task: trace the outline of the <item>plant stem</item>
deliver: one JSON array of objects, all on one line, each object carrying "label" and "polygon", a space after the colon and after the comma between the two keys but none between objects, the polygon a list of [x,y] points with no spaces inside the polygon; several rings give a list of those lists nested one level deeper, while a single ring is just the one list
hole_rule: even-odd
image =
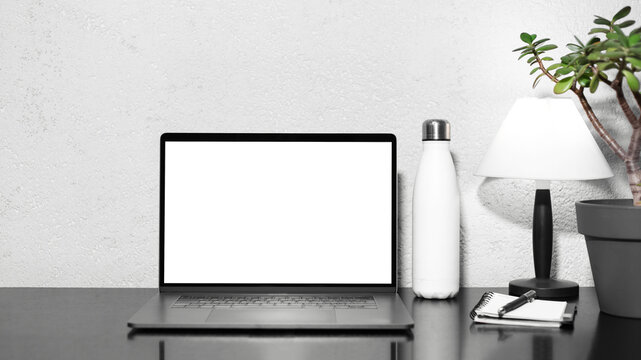
[{"label": "plant stem", "polygon": [[625,161],[626,155],[625,151],[623,149],[611,135],[607,131],[603,126],[594,113],[583,92],[578,92],[577,95],[583,108],[587,115],[594,128],[600,136],[606,143],[611,149],[620,159]]},{"label": "plant stem", "polygon": [[[641,170],[631,171],[627,169],[628,179],[629,181],[633,199],[633,205],[638,207],[641,206],[641,184]],[[627,168],[627,162],[625,167]]]},{"label": "plant stem", "polygon": [[637,118],[628,103],[625,97],[623,92],[622,81],[622,75],[621,71],[617,76],[615,81],[614,81],[609,85],[615,90],[617,100],[623,112],[633,128],[638,128],[641,124],[641,119]]},{"label": "plant stem", "polygon": [[[637,105],[641,111],[641,94],[638,92],[632,92],[637,104]],[[641,120],[641,115],[640,117],[640,122]]]},{"label": "plant stem", "polygon": [[641,126],[632,129],[632,135],[630,138],[630,144],[628,147],[628,155],[625,162],[625,168],[628,173],[628,179],[630,183],[630,190],[632,190],[632,199],[634,206],[641,206],[641,164],[638,159],[641,155]]},{"label": "plant stem", "polygon": [[555,83],[558,83],[559,80],[550,73],[548,71],[545,67],[542,61],[539,56],[539,54],[535,51],[534,50],[534,55],[536,59],[537,63],[539,67],[546,76]]},{"label": "plant stem", "polygon": [[636,127],[633,131],[628,149],[627,158],[626,160],[630,162],[630,166],[628,168],[632,171],[636,171],[641,170],[641,165],[639,161],[641,154],[641,127]]}]

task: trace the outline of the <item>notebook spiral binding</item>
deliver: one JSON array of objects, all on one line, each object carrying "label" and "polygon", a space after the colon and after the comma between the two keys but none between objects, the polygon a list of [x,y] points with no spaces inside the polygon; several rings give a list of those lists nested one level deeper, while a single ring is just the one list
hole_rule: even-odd
[{"label": "notebook spiral binding", "polygon": [[486,305],[493,298],[494,294],[493,292],[485,292],[479,301],[470,313],[470,317],[473,321],[476,318],[478,309]]}]

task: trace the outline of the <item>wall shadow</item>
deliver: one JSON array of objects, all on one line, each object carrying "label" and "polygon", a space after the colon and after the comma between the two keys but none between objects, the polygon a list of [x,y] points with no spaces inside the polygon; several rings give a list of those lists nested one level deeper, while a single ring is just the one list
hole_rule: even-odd
[{"label": "wall shadow", "polygon": [[[405,260],[402,254],[402,250],[407,247],[405,245],[407,241],[411,241],[411,236],[407,236],[405,229],[406,228],[404,204],[403,200],[405,195],[405,191],[404,187],[405,181],[405,175],[399,171],[397,173],[397,262],[398,260],[397,269],[397,280],[398,284],[401,284],[402,274],[401,270],[405,268]],[[409,275],[411,281],[411,272]]]},{"label": "wall shadow", "polygon": [[[462,196],[459,200],[460,218],[460,222],[459,231],[460,235],[459,240],[460,241],[459,248],[459,280],[460,284],[466,284],[466,273],[464,270],[466,262],[466,254],[464,250],[468,246],[466,237],[467,219],[464,215],[464,209],[462,205]],[[461,186],[459,174],[460,165],[460,161],[458,156],[455,151],[451,151],[451,154],[455,170],[456,170],[456,177],[458,182],[459,192],[461,194]]]}]

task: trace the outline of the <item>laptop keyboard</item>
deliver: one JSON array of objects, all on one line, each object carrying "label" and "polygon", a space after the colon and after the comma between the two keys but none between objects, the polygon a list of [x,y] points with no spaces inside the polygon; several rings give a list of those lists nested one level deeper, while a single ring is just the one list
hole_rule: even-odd
[{"label": "laptop keyboard", "polygon": [[377,304],[372,296],[309,296],[305,295],[299,296],[280,295],[276,296],[180,296],[171,307],[172,308],[222,309],[239,308],[288,308],[323,309],[377,309]]}]

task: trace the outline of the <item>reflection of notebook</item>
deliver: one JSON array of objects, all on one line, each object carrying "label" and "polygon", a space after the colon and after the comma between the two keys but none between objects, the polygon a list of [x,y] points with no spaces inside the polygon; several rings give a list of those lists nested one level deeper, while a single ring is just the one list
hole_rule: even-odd
[{"label": "reflection of notebook", "polygon": [[535,300],[516,309],[506,314],[500,319],[498,315],[498,309],[509,302],[517,299],[517,297],[491,292],[486,292],[478,303],[471,312],[470,316],[475,322],[489,324],[526,326],[543,327],[549,327],[572,326],[576,310],[576,306],[567,304],[567,302],[540,300]]}]

